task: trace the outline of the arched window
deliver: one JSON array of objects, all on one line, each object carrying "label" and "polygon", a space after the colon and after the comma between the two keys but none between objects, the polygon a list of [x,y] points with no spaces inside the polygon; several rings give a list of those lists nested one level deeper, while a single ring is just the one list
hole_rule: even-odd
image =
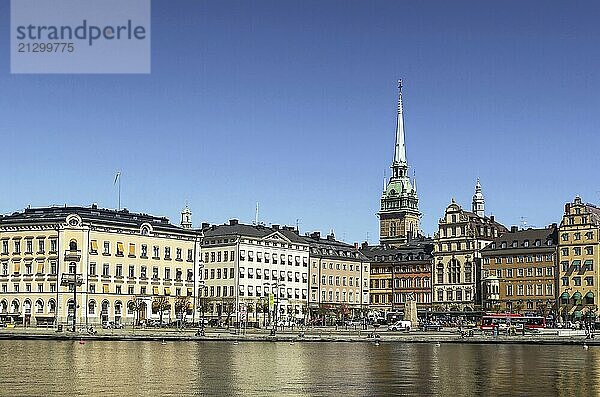
[{"label": "arched window", "polygon": [[102,308],[101,306],[102,313],[103,315],[107,315],[108,313],[109,302],[106,300],[105,299],[102,303]]},{"label": "arched window", "polygon": [[31,309],[32,305],[31,301],[28,299],[24,301],[24,307],[25,313],[31,313]]},{"label": "arched window", "polygon": [[36,302],[36,313],[43,313],[44,308],[44,304],[42,300],[40,299],[39,298]]},{"label": "arched window", "polygon": [[49,314],[50,313],[55,313],[56,309],[56,302],[52,299],[48,301]]},{"label": "arched window", "polygon": [[19,301],[16,299],[14,299],[11,303],[11,313],[19,313],[20,305]]},{"label": "arched window", "polygon": [[116,301],[114,305],[115,316],[116,315],[121,315],[122,311],[122,305],[121,301]]},{"label": "arched window", "polygon": [[96,303],[94,300],[90,300],[88,304],[88,314],[91,315],[95,315],[96,313]]},{"label": "arched window", "polygon": [[69,244],[69,247],[70,251],[77,251],[77,241],[75,240],[71,240]]},{"label": "arched window", "polygon": [[7,313],[8,309],[8,302],[6,300],[2,300],[0,303],[0,313]]}]

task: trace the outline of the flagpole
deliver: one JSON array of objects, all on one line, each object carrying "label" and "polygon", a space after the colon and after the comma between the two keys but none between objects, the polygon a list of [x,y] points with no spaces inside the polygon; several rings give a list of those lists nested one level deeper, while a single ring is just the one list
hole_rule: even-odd
[{"label": "flagpole", "polygon": [[118,209],[120,212],[121,206],[121,178],[119,173],[118,188]]}]

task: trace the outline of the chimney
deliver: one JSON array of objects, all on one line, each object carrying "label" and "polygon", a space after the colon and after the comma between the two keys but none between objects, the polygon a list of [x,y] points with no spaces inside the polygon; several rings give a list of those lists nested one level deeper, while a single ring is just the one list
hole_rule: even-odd
[{"label": "chimney", "polygon": [[362,243],[361,248],[364,249],[368,248],[368,242],[366,241]]},{"label": "chimney", "polygon": [[209,228],[213,231],[215,231],[217,227],[216,225],[213,225]]},{"label": "chimney", "polygon": [[490,218],[491,222],[495,222],[495,218],[494,215],[491,215]]},{"label": "chimney", "polygon": [[511,233],[514,233],[518,231],[518,226],[511,226]]},{"label": "chimney", "polygon": [[274,230],[279,230],[280,226],[281,225],[273,224],[272,227]]},{"label": "chimney", "polygon": [[316,231],[312,233],[311,232],[310,236],[312,239],[319,240],[320,238],[320,232]]},{"label": "chimney", "polygon": [[201,225],[201,229],[208,229],[210,226],[210,224],[205,222],[204,221]]},{"label": "chimney", "polygon": [[566,203],[565,206],[565,214],[569,214],[570,212],[570,203]]},{"label": "chimney", "polygon": [[93,203],[91,207],[91,209],[95,209],[94,210],[98,209],[98,207],[97,203]]},{"label": "chimney", "polygon": [[239,223],[238,219],[230,219],[229,221],[229,225],[231,226],[238,225]]},{"label": "chimney", "polygon": [[359,246],[358,242],[354,242],[354,246],[356,250],[357,248],[358,250]]},{"label": "chimney", "polygon": [[326,237],[328,241],[334,241],[335,239],[334,233],[330,233],[332,234],[327,235],[327,237]]}]

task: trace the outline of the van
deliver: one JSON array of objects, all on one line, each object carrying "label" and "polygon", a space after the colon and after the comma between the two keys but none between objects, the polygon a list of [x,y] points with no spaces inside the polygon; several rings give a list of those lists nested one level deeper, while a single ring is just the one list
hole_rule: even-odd
[{"label": "van", "polygon": [[411,321],[404,320],[400,320],[388,326],[388,330],[391,331],[398,331],[402,330],[406,331],[410,331],[412,325]]}]

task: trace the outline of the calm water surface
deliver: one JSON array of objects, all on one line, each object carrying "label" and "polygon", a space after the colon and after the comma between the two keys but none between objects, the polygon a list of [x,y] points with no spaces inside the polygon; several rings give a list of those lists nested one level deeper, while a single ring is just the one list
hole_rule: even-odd
[{"label": "calm water surface", "polygon": [[166,396],[355,396],[434,395],[467,396],[471,395],[596,396],[600,394],[600,348],[591,347],[587,351],[579,346],[473,345],[383,343],[379,346],[363,343],[281,343],[241,342],[237,345],[225,342],[170,342],[162,346],[160,342],[118,342],[92,341],[80,346],[79,342],[56,341],[0,341],[0,396],[7,396],[143,396],[147,395]]}]

